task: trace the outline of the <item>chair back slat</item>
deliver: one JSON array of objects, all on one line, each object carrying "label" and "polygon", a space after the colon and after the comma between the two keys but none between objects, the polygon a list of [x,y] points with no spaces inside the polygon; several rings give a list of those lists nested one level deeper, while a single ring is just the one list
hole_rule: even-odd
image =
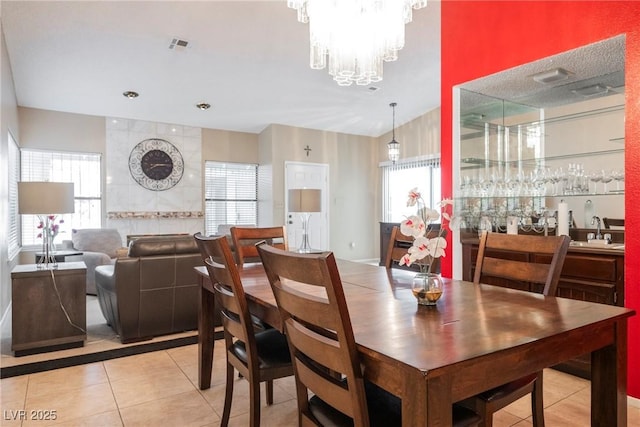
[{"label": "chair back slat", "polygon": [[[296,293],[296,289],[290,289],[286,291],[281,290],[282,285],[278,285],[272,288],[274,295],[284,309],[294,317],[301,318],[303,315],[309,317],[309,322],[329,330],[334,330],[338,327],[337,320],[331,316],[332,312],[326,297],[317,297],[315,300],[312,295],[306,295],[304,305],[300,305],[300,296],[292,295]],[[288,285],[293,287],[293,284]]]},{"label": "chair back slat", "polygon": [[546,282],[550,269],[548,264],[534,264],[527,262],[513,260],[506,262],[502,259],[494,258],[484,258],[482,275],[488,276],[521,281],[525,282],[542,283]]},{"label": "chair back slat", "polygon": [[318,332],[315,332],[307,327],[303,327],[296,321],[288,319],[287,333],[290,335],[288,337],[295,347],[309,358],[313,360],[324,360],[324,366],[335,372],[345,372],[349,367],[345,364],[347,360],[343,358],[341,352],[342,350],[339,345],[335,336],[330,337]]},{"label": "chair back slat", "polygon": [[296,359],[295,364],[296,373],[300,378],[300,382],[308,387],[308,389],[313,391],[318,397],[331,406],[352,418],[355,416],[354,407],[351,402],[351,398],[349,389],[343,387],[341,383],[336,380],[330,381],[325,380],[322,375],[316,370],[312,369],[312,365],[303,363]]},{"label": "chair back slat", "polygon": [[[327,252],[319,254],[298,254],[284,251],[262,244],[258,248],[282,317],[294,365],[299,410],[303,426],[306,418],[314,420],[308,405],[309,391],[353,419],[356,426],[369,425],[364,381],[343,288],[333,253]],[[332,327],[327,329],[327,318],[334,318]],[[319,298],[318,289],[325,290]],[[337,377],[347,379],[341,383]],[[291,281],[303,284],[297,286]],[[321,302],[325,294],[326,302]]]},{"label": "chair back slat", "polygon": [[242,310],[235,295],[226,288],[216,282],[214,289],[218,303],[221,309],[222,322],[224,329],[228,331],[232,336],[237,338],[244,342],[246,342],[249,338],[241,321],[241,316]]},{"label": "chair back slat", "polygon": [[625,220],[623,219],[611,218],[603,217],[602,220],[604,227],[604,228],[608,229],[612,226],[619,227],[624,227],[625,225]]},{"label": "chair back slat", "polygon": [[407,253],[407,249],[413,244],[413,237],[402,234],[398,226],[394,226],[392,229],[387,250],[385,262],[386,268],[390,268],[399,262],[403,255]]},{"label": "chair back slat", "polygon": [[259,257],[255,244],[259,241],[263,240],[267,241],[270,245],[286,250],[288,249],[286,230],[285,226],[277,226],[273,227],[231,227],[230,231],[234,245],[238,267],[241,269],[246,259]]},{"label": "chair back slat", "polygon": [[[481,235],[473,282],[479,284],[488,277],[492,277],[530,283],[544,284],[543,294],[552,296],[556,294],[559,279],[569,245],[570,240],[568,236],[548,236],[512,235],[497,233],[489,233],[485,232]],[[501,252],[525,254],[527,261],[511,259],[507,256],[501,257],[494,255]],[[551,261],[547,263],[540,260],[551,257]],[[545,255],[548,257],[542,257],[538,255]]]}]

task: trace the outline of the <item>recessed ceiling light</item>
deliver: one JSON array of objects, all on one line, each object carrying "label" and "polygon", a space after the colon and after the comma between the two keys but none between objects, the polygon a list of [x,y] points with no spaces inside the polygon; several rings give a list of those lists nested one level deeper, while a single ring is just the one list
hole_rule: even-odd
[{"label": "recessed ceiling light", "polygon": [[201,110],[206,110],[210,108],[211,106],[210,104],[206,103],[202,102],[204,103],[200,103],[196,104],[196,107]]},{"label": "recessed ceiling light", "polygon": [[125,91],[124,93],[123,91],[123,96],[124,96],[129,99],[133,99],[138,97],[139,95],[137,92],[133,91]]},{"label": "recessed ceiling light", "polygon": [[554,83],[559,81],[566,80],[572,73],[562,68],[553,69],[538,73],[531,76],[536,82],[544,84]]}]

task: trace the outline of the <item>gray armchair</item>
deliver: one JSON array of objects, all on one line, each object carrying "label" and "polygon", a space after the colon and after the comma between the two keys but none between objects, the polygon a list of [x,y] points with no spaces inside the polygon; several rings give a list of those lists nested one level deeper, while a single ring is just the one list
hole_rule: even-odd
[{"label": "gray armchair", "polygon": [[95,274],[95,268],[100,265],[106,265],[114,263],[119,251],[124,249],[126,255],[126,248],[123,248],[122,238],[116,229],[72,229],[72,239],[63,241],[63,249],[68,250],[76,250],[83,253],[82,255],[66,257],[66,261],[84,261],[87,267],[86,274],[86,293],[96,295]]}]

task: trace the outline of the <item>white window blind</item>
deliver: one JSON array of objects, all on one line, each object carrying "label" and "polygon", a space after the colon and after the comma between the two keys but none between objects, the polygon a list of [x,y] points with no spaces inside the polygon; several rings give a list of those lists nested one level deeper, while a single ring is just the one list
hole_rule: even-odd
[{"label": "white window blind", "polygon": [[20,163],[20,153],[16,142],[9,132],[8,139],[8,190],[9,194],[8,217],[8,256],[10,260],[20,251],[20,237],[19,233],[20,225],[20,217],[18,213],[18,196],[17,183],[19,179]]},{"label": "white window blind", "polygon": [[[21,153],[21,181],[74,182],[75,213],[63,215],[59,217],[65,221],[60,227],[60,233],[54,242],[59,245],[61,241],[71,239],[71,228],[100,228],[102,215],[101,190],[101,155],[93,153],[78,153],[31,150],[23,149]],[[39,233],[37,227],[40,219],[34,215],[22,215],[22,245],[33,245],[42,244],[42,239],[37,237]]]},{"label": "white window blind", "polygon": [[382,166],[383,212],[382,217],[384,222],[400,222],[408,216],[416,213],[416,207],[406,207],[409,191],[415,187],[420,191],[426,205],[431,208],[438,209],[437,204],[441,199],[441,174],[439,158],[426,158],[399,162]]},{"label": "white window blind", "polygon": [[205,161],[205,231],[207,235],[217,234],[219,226],[224,224],[237,225],[257,225],[257,164],[225,163]]}]

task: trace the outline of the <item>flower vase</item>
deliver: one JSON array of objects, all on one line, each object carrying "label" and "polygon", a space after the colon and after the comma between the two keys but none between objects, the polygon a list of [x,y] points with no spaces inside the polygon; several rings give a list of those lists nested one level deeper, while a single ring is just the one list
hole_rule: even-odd
[{"label": "flower vase", "polygon": [[53,255],[56,251],[56,246],[54,241],[54,237],[50,237],[48,240],[49,252],[50,255]]},{"label": "flower vase", "polygon": [[439,274],[426,272],[420,272],[415,275],[413,282],[412,291],[417,300],[419,305],[434,306],[442,295],[444,286],[441,276]]},{"label": "flower vase", "polygon": [[50,235],[50,231],[45,230],[43,234],[42,257],[38,265],[43,268],[57,268],[57,262],[55,256],[56,247],[54,241],[54,237]]}]

